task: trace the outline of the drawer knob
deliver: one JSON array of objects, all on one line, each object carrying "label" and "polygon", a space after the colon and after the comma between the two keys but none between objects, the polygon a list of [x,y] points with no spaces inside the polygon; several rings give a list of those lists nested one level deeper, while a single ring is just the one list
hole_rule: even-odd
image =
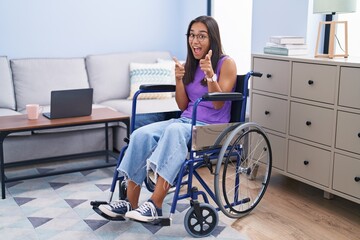
[{"label": "drawer knob", "polygon": [[306,125],[309,126],[312,124],[311,121],[306,121]]},{"label": "drawer knob", "polygon": [[267,109],[265,112],[265,115],[269,115],[270,113]]},{"label": "drawer knob", "polygon": [[308,165],[309,163],[308,159],[307,161],[306,159],[303,163],[305,164],[303,165]]},{"label": "drawer knob", "polygon": [[356,177],[354,178],[355,182],[360,182],[360,177]]},{"label": "drawer knob", "polygon": [[271,74],[267,74],[266,76],[267,78],[271,78],[273,76]]},{"label": "drawer knob", "polygon": [[360,138],[360,131],[357,136]]},{"label": "drawer knob", "polygon": [[314,81],[312,80],[308,80],[308,84],[310,85],[314,84]]}]

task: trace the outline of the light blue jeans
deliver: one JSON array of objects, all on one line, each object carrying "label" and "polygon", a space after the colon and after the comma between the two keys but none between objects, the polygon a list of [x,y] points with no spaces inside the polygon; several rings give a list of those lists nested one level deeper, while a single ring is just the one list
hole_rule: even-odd
[{"label": "light blue jeans", "polygon": [[[175,179],[188,153],[188,146],[191,136],[191,119],[187,118],[180,118],[157,122],[136,129],[131,135],[130,142],[125,154],[117,170],[119,171],[119,175],[131,180],[138,185],[142,185],[147,173],[146,172],[148,168],[151,168],[155,173],[159,175],[170,184],[174,184]],[[197,122],[197,125],[205,125],[205,123]]]}]

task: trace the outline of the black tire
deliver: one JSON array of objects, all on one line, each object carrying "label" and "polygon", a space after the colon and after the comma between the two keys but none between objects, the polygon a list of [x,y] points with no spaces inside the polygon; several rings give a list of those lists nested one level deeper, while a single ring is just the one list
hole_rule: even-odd
[{"label": "black tire", "polygon": [[156,183],[155,177],[155,173],[151,170],[148,170],[147,172],[147,176],[144,181],[145,185],[148,190],[148,191],[153,192],[154,192]]},{"label": "black tire", "polygon": [[[152,170],[148,170],[147,175],[147,176],[144,181],[146,187],[149,192],[154,192],[155,188],[156,182],[155,176]],[[174,192],[175,190],[175,186],[172,185],[168,192],[168,194]],[[177,181],[176,179],[175,182]]]},{"label": "black tire", "polygon": [[233,130],[225,141],[220,152],[215,172],[215,192],[217,203],[221,211],[227,216],[231,218],[239,218],[249,213],[255,208],[262,198],[267,188],[270,179],[272,163],[272,155],[270,143],[264,131],[256,123],[246,123]]},{"label": "black tire", "polygon": [[127,197],[127,184],[125,180],[124,180],[122,181],[121,181],[119,189],[119,196],[121,200],[125,200]]},{"label": "black tire", "polygon": [[200,211],[201,216],[197,216],[194,206],[189,209],[186,214],[184,218],[184,225],[187,232],[193,237],[204,237],[208,236],[213,232],[217,225],[219,219],[217,211],[214,207],[209,204],[202,203],[199,205]]}]

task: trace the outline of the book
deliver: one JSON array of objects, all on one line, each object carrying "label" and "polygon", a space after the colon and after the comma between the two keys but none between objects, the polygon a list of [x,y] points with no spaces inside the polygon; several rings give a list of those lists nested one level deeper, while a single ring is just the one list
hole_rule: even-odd
[{"label": "book", "polygon": [[306,44],[278,44],[270,42],[266,42],[266,46],[271,47],[285,48],[290,49],[307,49],[308,47],[308,45]]},{"label": "book", "polygon": [[305,44],[305,40],[304,37],[296,36],[271,36],[269,40],[270,42],[278,44]]},{"label": "book", "polygon": [[291,49],[276,47],[271,47],[267,46],[265,47],[264,48],[264,53],[268,54],[283,55],[287,56],[294,55],[307,55],[308,53],[308,49]]}]

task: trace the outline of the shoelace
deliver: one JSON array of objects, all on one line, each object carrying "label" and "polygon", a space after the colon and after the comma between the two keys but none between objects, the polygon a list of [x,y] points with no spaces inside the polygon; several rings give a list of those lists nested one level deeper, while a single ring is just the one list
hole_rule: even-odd
[{"label": "shoelace", "polygon": [[115,201],[109,204],[114,208],[120,208],[125,206],[128,207],[129,203],[126,201],[123,200],[119,201]]},{"label": "shoelace", "polygon": [[156,209],[154,205],[148,202],[145,202],[136,210],[142,214],[146,213],[149,209],[152,217],[154,217],[156,214]]}]

